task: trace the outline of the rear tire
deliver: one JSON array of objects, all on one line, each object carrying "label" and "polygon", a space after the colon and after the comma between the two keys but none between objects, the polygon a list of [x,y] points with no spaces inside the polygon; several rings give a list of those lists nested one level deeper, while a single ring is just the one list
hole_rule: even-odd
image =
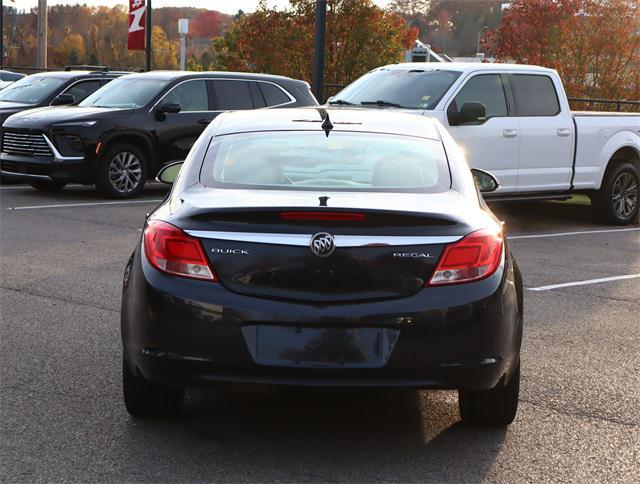
[{"label": "rear tire", "polygon": [[58,191],[65,187],[67,183],[58,181],[48,180],[35,180],[28,182],[32,187],[39,191],[46,192],[53,192]]},{"label": "rear tire", "polygon": [[607,169],[601,188],[591,197],[593,205],[601,219],[606,223],[617,225],[631,224],[637,216],[640,203],[640,176],[636,167],[630,162],[619,162]]},{"label": "rear tire", "polygon": [[147,176],[147,160],[142,151],[133,145],[125,143],[117,143],[105,149],[98,171],[95,182],[96,186],[102,194],[110,198],[128,198],[136,196],[143,190]]},{"label": "rear tire", "polygon": [[129,414],[135,417],[148,418],[178,415],[182,410],[184,398],[184,390],[170,388],[160,384],[146,380],[141,376],[134,374],[129,368],[126,362],[123,361],[123,390],[125,406]]},{"label": "rear tire", "polygon": [[494,426],[506,426],[513,422],[517,412],[519,396],[520,370],[520,365],[519,363],[509,383],[505,386],[498,386],[489,390],[459,390],[459,410],[463,422],[467,423]]}]

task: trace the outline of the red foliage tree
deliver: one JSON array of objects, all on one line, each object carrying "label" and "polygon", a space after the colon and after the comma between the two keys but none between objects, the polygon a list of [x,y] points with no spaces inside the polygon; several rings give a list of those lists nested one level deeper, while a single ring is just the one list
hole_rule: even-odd
[{"label": "red foliage tree", "polygon": [[498,60],[546,66],[558,70],[570,96],[627,99],[640,99],[640,4],[632,0],[515,0],[505,11],[499,28],[487,35],[487,45]]},{"label": "red foliage tree", "polygon": [[212,38],[221,34],[224,24],[224,17],[220,12],[214,11],[204,11],[195,15],[190,21],[189,32],[192,37],[201,37]]}]

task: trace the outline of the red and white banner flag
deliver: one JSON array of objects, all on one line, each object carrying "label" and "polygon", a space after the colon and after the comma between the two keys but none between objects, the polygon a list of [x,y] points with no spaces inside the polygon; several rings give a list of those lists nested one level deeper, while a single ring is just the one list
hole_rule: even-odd
[{"label": "red and white banner flag", "polygon": [[130,5],[129,16],[128,45],[128,50],[144,50],[145,46],[146,10],[146,0],[129,0]]}]

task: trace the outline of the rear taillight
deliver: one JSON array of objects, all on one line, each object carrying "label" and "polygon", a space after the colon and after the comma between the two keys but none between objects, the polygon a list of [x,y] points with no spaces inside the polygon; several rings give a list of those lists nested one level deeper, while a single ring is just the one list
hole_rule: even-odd
[{"label": "rear taillight", "polygon": [[426,286],[453,284],[474,281],[488,277],[494,273],[501,264],[503,256],[503,235],[500,230],[482,229],[468,235],[456,243],[446,246],[441,256],[434,273]]},{"label": "rear taillight", "polygon": [[150,221],[145,229],[143,238],[146,257],[153,267],[163,272],[184,277],[216,281],[216,277],[211,269],[199,240],[190,236],[171,224],[161,221]]}]

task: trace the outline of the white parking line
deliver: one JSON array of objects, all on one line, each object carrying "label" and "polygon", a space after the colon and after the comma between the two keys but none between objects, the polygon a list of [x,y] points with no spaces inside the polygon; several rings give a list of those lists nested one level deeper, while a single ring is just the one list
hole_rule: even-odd
[{"label": "white parking line", "polygon": [[533,288],[528,287],[527,290],[534,291],[544,291],[567,287],[586,285],[595,284],[614,281],[632,279],[636,278],[640,278],[640,274],[633,274],[629,275],[615,276],[611,277],[594,279],[589,280],[557,284],[537,287]]},{"label": "white parking line", "polygon": [[139,200],[121,201],[99,202],[76,203],[41,205],[14,207],[9,207],[5,210],[29,210],[42,209],[55,208],[78,207],[110,205],[144,204],[147,203],[159,203],[163,201],[163,199],[154,199],[152,200]]},{"label": "white parking line", "polygon": [[636,228],[608,229],[567,232],[555,233],[522,235],[508,236],[509,240],[521,239],[538,238],[558,237],[563,236],[581,235],[588,234],[610,233],[617,232],[623,232],[640,231],[640,227]]},{"label": "white parking line", "polygon": [[[29,185],[7,185],[9,186],[2,185],[1,187],[0,185],[0,190],[17,190],[19,189],[26,190],[24,189],[33,190],[35,189]],[[81,187],[86,185],[78,184],[69,184],[65,186],[67,187],[65,188]]]}]

